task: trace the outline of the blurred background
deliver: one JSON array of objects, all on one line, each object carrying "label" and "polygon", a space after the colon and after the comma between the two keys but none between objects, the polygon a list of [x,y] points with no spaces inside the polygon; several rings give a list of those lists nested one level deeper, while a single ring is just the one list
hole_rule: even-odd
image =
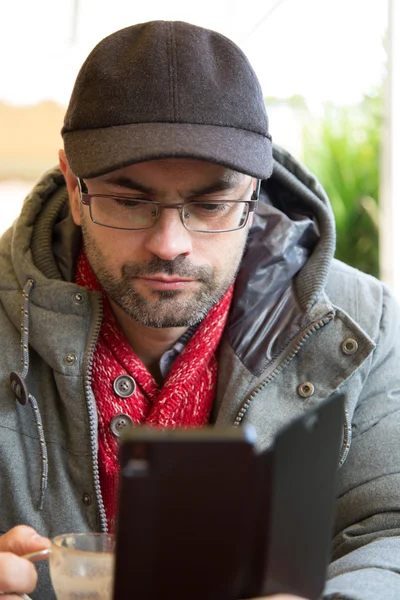
[{"label": "blurred background", "polygon": [[57,162],[57,152],[61,145],[60,131],[66,106],[79,68],[94,45],[109,33],[134,23],[155,19],[184,20],[217,30],[234,40],[248,56],[259,77],[264,92],[273,140],[291,152],[317,175],[331,199],[337,222],[337,257],[386,281],[400,298],[400,236],[396,234],[400,223],[400,206],[395,202],[400,184],[399,144],[400,124],[400,20],[399,0],[245,0],[204,0],[198,3],[183,3],[179,0],[149,0],[142,4],[124,0],[14,0],[3,5],[0,28],[0,234],[14,221],[26,194],[40,175]]}]

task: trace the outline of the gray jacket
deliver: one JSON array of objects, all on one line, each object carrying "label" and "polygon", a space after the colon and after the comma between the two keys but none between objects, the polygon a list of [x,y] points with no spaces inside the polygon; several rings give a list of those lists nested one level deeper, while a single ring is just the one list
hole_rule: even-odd
[{"label": "gray jacket", "polygon": [[[278,429],[334,394],[345,394],[346,406],[332,561],[325,597],[355,600],[400,599],[400,440],[399,310],[387,289],[378,281],[334,260],[334,226],[330,205],[317,181],[284,151],[276,149],[273,178],[263,183],[262,197],[236,283],[233,304],[220,348],[218,384],[213,416],[215,423],[239,425],[250,422],[256,429],[259,447],[269,446]],[[98,294],[78,287],[73,282],[73,270],[80,243],[80,232],[71,221],[63,177],[57,168],[44,176],[23,204],[22,214],[0,242],[0,330],[2,334],[0,353],[0,533],[19,523],[29,524],[45,535],[53,536],[62,532],[105,529],[106,521],[100,490],[97,457],[97,415],[91,384],[91,361],[101,321],[101,302]],[[53,600],[44,565],[34,599]]]}]

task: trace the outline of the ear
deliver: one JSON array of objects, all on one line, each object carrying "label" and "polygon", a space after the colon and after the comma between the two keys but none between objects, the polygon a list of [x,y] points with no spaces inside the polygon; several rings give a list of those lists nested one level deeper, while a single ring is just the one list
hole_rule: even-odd
[{"label": "ear", "polygon": [[70,169],[68,163],[64,150],[60,148],[59,153],[59,162],[60,168],[64,176],[66,182],[71,210],[72,217],[76,225],[81,225],[80,206],[80,199],[78,186],[77,179]]}]

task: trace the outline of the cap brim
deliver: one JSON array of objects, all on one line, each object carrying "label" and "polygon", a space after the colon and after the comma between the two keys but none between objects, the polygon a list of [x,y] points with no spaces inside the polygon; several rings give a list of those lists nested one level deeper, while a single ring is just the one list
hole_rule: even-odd
[{"label": "cap brim", "polygon": [[194,158],[222,165],[237,171],[262,179],[268,179],[272,173],[273,164],[271,139],[263,135],[241,129],[210,125],[171,123],[146,123],[115,126],[99,129],[64,132],[63,136],[66,155],[72,172],[79,178],[93,178],[135,163],[171,157],[182,158]]}]

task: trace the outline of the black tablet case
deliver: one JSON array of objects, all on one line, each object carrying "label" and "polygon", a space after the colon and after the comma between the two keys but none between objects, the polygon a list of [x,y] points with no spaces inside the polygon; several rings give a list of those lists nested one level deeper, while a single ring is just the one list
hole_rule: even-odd
[{"label": "black tablet case", "polygon": [[127,432],[121,447],[121,480],[117,535],[114,600],[158,600],[162,598],[178,600],[235,600],[285,592],[316,600],[322,594],[330,553],[336,473],[343,430],[343,398],[336,397],[298,419],[278,433],[272,447],[258,454],[254,450],[251,431],[244,428],[210,428],[187,430],[161,430],[138,428]]}]

